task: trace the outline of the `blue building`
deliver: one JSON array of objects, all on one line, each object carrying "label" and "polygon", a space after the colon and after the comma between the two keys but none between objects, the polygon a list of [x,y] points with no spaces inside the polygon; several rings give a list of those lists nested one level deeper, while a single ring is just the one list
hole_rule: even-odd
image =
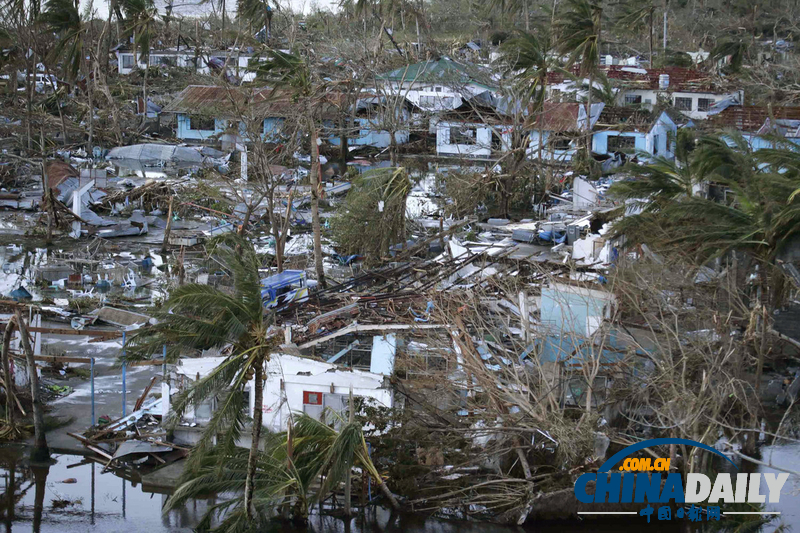
[{"label": "blue building", "polygon": [[618,152],[636,153],[640,154],[645,153],[670,159],[674,158],[674,141],[678,126],[667,111],[658,111],[652,112],[641,108],[628,106],[624,107],[607,107],[603,109],[595,126],[592,141],[592,152],[603,155]]},{"label": "blue building", "polygon": [[290,114],[292,103],[287,95],[277,94],[270,88],[255,89],[234,88],[222,86],[204,86],[190,85],[180,92],[172,102],[164,108],[162,112],[176,115],[176,136],[181,140],[207,142],[217,140],[221,134],[232,134],[247,140],[247,120],[264,121],[260,129],[265,140],[269,142],[278,142],[282,134],[282,128],[286,118]]}]

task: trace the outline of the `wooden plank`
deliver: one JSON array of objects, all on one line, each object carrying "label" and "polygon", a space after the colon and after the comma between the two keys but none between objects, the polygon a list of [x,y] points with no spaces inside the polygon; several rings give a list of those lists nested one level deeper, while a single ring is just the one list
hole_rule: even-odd
[{"label": "wooden plank", "polygon": [[96,453],[102,457],[106,458],[110,462],[106,465],[106,469],[110,464],[114,458],[110,455],[102,450],[94,446],[90,445],[86,445],[86,448]]},{"label": "wooden plank", "polygon": [[63,356],[34,356],[34,360],[39,362],[58,363],[91,363],[92,358],[79,357]]},{"label": "wooden plank", "polygon": [[[122,337],[122,332],[118,331],[90,330],[76,330],[68,328],[28,327],[28,331],[32,333],[54,334],[59,335],[82,336],[96,337],[101,338],[104,340],[109,340]],[[5,330],[6,324],[4,323],[0,323],[0,333]]]},{"label": "wooden plank", "polygon": [[134,412],[140,410],[144,402],[146,397],[152,388],[155,382],[158,377],[158,375],[153,376],[151,380],[144,390],[141,396],[137,400],[133,410]]},{"label": "wooden plank", "polygon": [[159,366],[165,363],[165,359],[156,359],[158,360],[153,360],[139,361],[128,363],[128,367],[143,366]]}]

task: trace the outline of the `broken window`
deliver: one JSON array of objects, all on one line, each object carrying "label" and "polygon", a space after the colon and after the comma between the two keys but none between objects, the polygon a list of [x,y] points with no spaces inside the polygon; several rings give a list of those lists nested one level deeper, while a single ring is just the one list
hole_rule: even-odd
[{"label": "broken window", "polygon": [[692,98],[682,97],[676,97],[674,107],[679,110],[684,111],[692,111]]},{"label": "broken window", "polygon": [[561,136],[556,136],[548,140],[548,142],[550,149],[555,150],[569,150],[571,147],[571,141],[572,141],[569,137]]},{"label": "broken window", "polygon": [[133,55],[131,54],[124,54],[120,57],[122,58],[122,67],[126,69],[128,69],[133,68],[134,64]]},{"label": "broken window", "polygon": [[190,129],[194,130],[207,131],[215,131],[215,120],[212,118],[196,115],[192,115],[190,118]]},{"label": "broken window", "polygon": [[433,96],[420,96],[420,98],[419,103],[420,107],[435,107],[435,97]]},{"label": "broken window", "polygon": [[441,99],[443,106],[450,108],[453,107],[453,97],[443,97]]},{"label": "broken window", "polygon": [[625,95],[625,104],[628,105],[638,105],[642,103],[642,96],[640,95]]},{"label": "broken window", "polygon": [[450,131],[450,144],[472,145],[477,144],[477,129],[473,127],[459,126],[451,126]]},{"label": "broken window", "polygon": [[705,112],[709,110],[711,106],[713,106],[715,102],[713,99],[705,98],[699,98],[698,101],[698,111],[702,111]]},{"label": "broken window", "polygon": [[615,135],[609,137],[607,143],[607,147],[608,151],[627,151],[635,149],[635,138],[630,136]]}]

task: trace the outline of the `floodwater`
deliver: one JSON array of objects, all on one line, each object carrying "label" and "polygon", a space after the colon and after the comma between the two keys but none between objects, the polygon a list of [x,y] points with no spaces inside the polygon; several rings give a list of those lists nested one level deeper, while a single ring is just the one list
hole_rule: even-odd
[{"label": "floodwater", "polygon": [[[110,472],[102,473],[103,465],[91,462],[79,455],[55,454],[53,464],[48,467],[32,466],[27,463],[27,451],[17,447],[0,448],[0,486],[4,487],[0,500],[0,518],[7,532],[76,533],[80,532],[127,533],[139,532],[156,533],[191,532],[214,499],[193,501],[182,509],[161,513],[168,495],[146,492],[134,473],[129,480]],[[312,515],[308,527],[276,522],[264,531],[279,533],[558,533],[573,532],[610,533],[641,530],[644,519],[638,516],[616,521],[602,520],[570,521],[528,524],[523,527],[500,526],[495,524],[431,518],[423,514],[394,513],[382,508],[375,508],[347,522],[330,516]],[[779,504],[767,504],[767,510],[782,512],[781,516],[761,529],[763,533],[779,530],[781,525],[797,528],[800,524],[800,497],[797,491],[799,479],[790,477]],[[793,470],[800,469],[800,444],[766,446],[762,451],[762,461]],[[677,521],[669,523],[650,522],[646,531],[654,533],[679,531]],[[768,467],[758,467],[759,472],[775,471]]]},{"label": "floodwater", "polygon": [[[161,513],[168,495],[145,492],[141,483],[122,478],[110,472],[102,473],[103,465],[84,460],[81,455],[53,454],[53,465],[46,467],[28,465],[26,450],[16,447],[0,448],[0,486],[4,487],[0,500],[0,519],[6,532],[63,533],[93,532],[112,533],[176,533],[191,532],[214,500],[196,500],[179,510]],[[265,531],[276,533],[519,533],[527,532],[560,533],[567,531],[610,533],[637,529],[629,526],[629,522],[617,523],[569,522],[521,527],[506,527],[488,523],[435,519],[422,514],[394,513],[382,508],[375,508],[347,522],[330,516],[312,515],[309,525],[301,527],[277,521]],[[676,531],[651,524],[653,533]]]}]

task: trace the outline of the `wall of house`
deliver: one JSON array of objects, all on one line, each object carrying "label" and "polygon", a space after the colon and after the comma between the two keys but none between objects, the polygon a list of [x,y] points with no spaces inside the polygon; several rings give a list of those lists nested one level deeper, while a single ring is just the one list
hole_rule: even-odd
[{"label": "wall of house", "polygon": [[[150,65],[154,66],[159,64],[160,57],[169,58],[171,63],[178,67],[185,68],[190,68],[195,67],[196,72],[201,74],[210,75],[210,69],[202,53],[198,57],[197,65],[195,65],[195,52],[191,50],[184,53],[165,53],[151,52],[150,57]],[[248,70],[249,64],[253,57],[248,55],[231,58],[229,61],[229,70],[241,78],[243,82],[249,82],[255,80],[256,73]],[[123,75],[129,75],[134,69],[133,63],[129,66],[124,66],[123,56],[133,57],[132,51],[117,51],[116,54],[118,62],[118,72]],[[137,53],[138,68],[143,69],[145,65]]]},{"label": "wall of house", "polygon": [[415,105],[426,111],[441,111],[455,109],[463,104],[464,97],[468,98],[486,91],[487,89],[480,85],[468,83],[462,86],[453,86],[422,83],[416,83],[412,80],[403,83],[395,82],[389,82],[384,85],[385,90],[394,94],[402,94]]},{"label": "wall of house", "polygon": [[540,133],[537,129],[530,132],[530,141],[528,151],[528,157],[532,159],[539,159],[539,149],[541,143],[542,155],[543,159],[559,162],[570,162],[577,150],[574,140],[570,145],[570,149],[566,150],[554,150],[549,147],[548,143],[552,133],[545,131],[543,132],[543,138],[540,138]]},{"label": "wall of house", "polygon": [[[371,146],[379,148],[385,148],[391,145],[391,134],[387,131],[378,129],[378,125],[368,118],[361,117],[353,119],[354,125],[359,128],[357,136],[348,138],[348,146]],[[395,140],[398,145],[407,143],[409,139],[410,134],[408,130],[400,130],[395,132]],[[341,142],[339,135],[332,135],[328,140],[332,145],[339,146]]]},{"label": "wall of house", "polygon": [[[492,128],[483,124],[454,122],[446,121],[439,121],[436,125],[436,147],[438,155],[454,155],[472,157],[489,157],[492,153]],[[476,142],[473,144],[464,144],[454,143],[449,132],[451,127],[467,128],[471,128],[475,130],[475,138]],[[504,139],[507,144],[509,139]]]},{"label": "wall of house", "polygon": [[227,121],[219,119],[214,119],[215,127],[213,130],[202,130],[192,129],[190,115],[181,113],[177,115],[177,129],[176,136],[181,139],[194,140],[206,140],[215,135],[224,131],[227,127]]},{"label": "wall of house", "polygon": [[608,144],[609,138],[618,136],[627,137],[633,137],[635,140],[635,150],[651,151],[647,149],[651,144],[648,140],[648,134],[637,132],[600,131],[593,134],[592,143],[592,151],[599,154],[608,154]]},{"label": "wall of house", "polygon": [[[706,99],[713,100],[714,103],[721,101],[731,96],[730,94],[721,94],[698,92],[682,92],[678,91],[672,92],[653,90],[629,89],[620,92],[617,99],[618,105],[626,105],[626,95],[635,96],[641,96],[642,100],[642,105],[653,105],[657,104],[659,100],[659,96],[675,105],[676,98],[687,98],[691,99],[691,109],[685,110],[679,110],[685,115],[694,119],[706,119],[708,116],[708,112],[699,110],[698,99]],[[740,102],[744,95],[740,94]]]},{"label": "wall of house", "polygon": [[568,335],[587,336],[594,332],[604,318],[610,316],[610,305],[615,297],[610,293],[602,291],[555,283],[550,286],[542,288],[541,303],[541,323],[545,330],[557,335]]},{"label": "wall of house", "polygon": [[[766,148],[775,148],[774,142],[763,137],[757,135],[751,134],[744,134],[745,139],[747,140],[751,147],[754,151]],[[800,146],[800,138],[784,138],[785,141],[791,142],[799,146]]]},{"label": "wall of house", "polygon": [[[281,391],[281,379],[271,374],[264,387],[263,409],[263,425],[274,432],[285,430],[291,413],[303,413],[303,392],[311,392],[323,394],[333,393],[348,396],[351,390],[349,386],[333,384],[324,374],[320,376],[292,376],[286,375],[283,384],[285,390]],[[354,397],[371,398],[382,406],[393,407],[393,395],[391,389],[385,388],[372,389],[354,386],[352,390]],[[252,416],[254,404],[254,394],[251,394],[250,407],[250,415]]]},{"label": "wall of house", "polygon": [[276,142],[280,140],[285,119],[278,117],[269,117],[264,119],[263,137],[266,142]]},{"label": "wall of house", "polygon": [[[205,141],[216,135],[222,133],[228,129],[228,121],[224,119],[214,119],[215,127],[213,130],[202,130],[192,129],[191,124],[191,115],[182,113],[177,114],[177,115],[177,126],[176,135],[179,139]],[[268,142],[274,142],[279,140],[281,130],[285,119],[276,117],[265,118],[263,130],[264,139]],[[240,137],[247,138],[243,123],[239,126]]]}]

